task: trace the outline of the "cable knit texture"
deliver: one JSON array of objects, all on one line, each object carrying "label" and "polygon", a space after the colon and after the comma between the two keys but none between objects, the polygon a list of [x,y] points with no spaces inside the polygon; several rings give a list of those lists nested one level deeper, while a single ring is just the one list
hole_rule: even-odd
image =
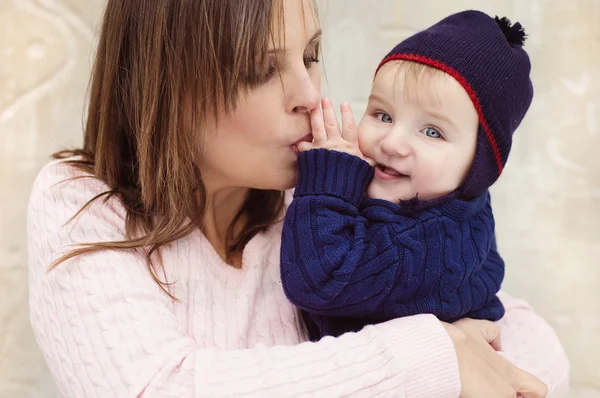
[{"label": "cable knit texture", "polygon": [[317,340],[326,335],[338,336],[350,331],[357,331],[368,324],[421,313],[430,313],[449,323],[465,317],[498,321],[504,314],[504,308],[496,296],[504,276],[504,263],[496,249],[494,222],[489,194],[485,193],[469,201],[453,199],[447,203],[418,212],[405,212],[402,205],[388,201],[368,199],[364,193],[373,176],[373,168],[365,161],[355,156],[331,150],[317,149],[301,153],[299,157],[299,180],[283,226],[281,272],[283,287],[289,300],[306,312],[311,339]]},{"label": "cable knit texture", "polygon": [[[367,327],[358,333],[349,333],[339,338],[326,337],[317,343],[309,342],[298,312],[286,299],[280,284],[279,269],[281,222],[252,239],[244,250],[241,270],[225,265],[201,233],[196,232],[170,245],[163,251],[164,274],[179,302],[173,302],[160,290],[147,271],[143,255],[139,253],[106,251],[77,257],[47,273],[50,263],[79,243],[124,239],[125,210],[117,198],[97,201],[72,223],[64,225],[88,200],[108,189],[105,184],[55,161],[42,170],[33,187],[28,212],[30,296],[30,315],[34,332],[62,397],[192,397],[261,396],[458,397],[460,387],[457,362],[451,341],[438,320],[431,315],[416,315]],[[568,383],[568,362],[553,330],[523,303],[502,295],[507,312],[501,324],[507,359],[542,378],[557,397],[563,394]]]}]

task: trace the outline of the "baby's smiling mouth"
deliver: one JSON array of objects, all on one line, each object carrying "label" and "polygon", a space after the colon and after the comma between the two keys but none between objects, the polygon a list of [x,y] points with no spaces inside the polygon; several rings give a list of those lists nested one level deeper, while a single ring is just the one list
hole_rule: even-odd
[{"label": "baby's smiling mouth", "polygon": [[401,173],[398,171],[385,165],[381,164],[380,164],[376,166],[376,172],[377,170],[380,177],[387,177],[386,179],[398,178],[409,177],[408,175]]}]

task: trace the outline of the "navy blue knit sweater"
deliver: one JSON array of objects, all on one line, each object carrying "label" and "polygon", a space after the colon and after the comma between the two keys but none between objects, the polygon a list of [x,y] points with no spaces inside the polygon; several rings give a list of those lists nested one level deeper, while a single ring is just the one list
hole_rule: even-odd
[{"label": "navy blue knit sweater", "polygon": [[366,325],[415,314],[432,313],[442,320],[450,322],[464,317],[497,320],[503,316],[504,308],[496,296],[504,276],[504,263],[496,249],[493,216],[488,192],[470,201],[454,199],[442,205],[416,212],[407,212],[401,205],[382,200],[366,198],[365,191],[373,176],[373,168],[362,159],[340,152],[319,149],[301,153],[299,157],[299,180],[284,222],[281,252],[281,277],[284,290],[289,300],[302,310],[311,338],[316,340],[326,335],[338,336],[346,332],[359,330]]}]

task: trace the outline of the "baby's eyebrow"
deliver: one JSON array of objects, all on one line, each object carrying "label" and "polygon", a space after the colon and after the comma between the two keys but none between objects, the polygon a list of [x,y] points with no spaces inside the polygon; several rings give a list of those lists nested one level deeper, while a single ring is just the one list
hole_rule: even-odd
[{"label": "baby's eyebrow", "polygon": [[444,114],[431,109],[426,109],[425,112],[430,116],[437,119],[442,121],[449,125],[454,129],[457,130],[457,126],[451,118]]},{"label": "baby's eyebrow", "polygon": [[376,101],[382,103],[386,103],[386,101],[382,97],[377,94],[373,93],[369,95],[368,100],[371,101]]}]

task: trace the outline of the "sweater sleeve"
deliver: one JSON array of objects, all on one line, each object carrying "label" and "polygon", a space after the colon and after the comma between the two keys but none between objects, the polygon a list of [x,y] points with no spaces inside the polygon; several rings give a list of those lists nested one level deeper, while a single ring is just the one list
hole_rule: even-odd
[{"label": "sweater sleeve", "polygon": [[68,167],[54,164],[43,169],[34,185],[28,209],[28,223],[30,314],[34,333],[61,396],[70,397],[145,397],[306,396],[356,396],[457,397],[460,390],[458,366],[452,343],[440,322],[431,315],[418,315],[371,326],[358,333],[351,333],[339,338],[326,338],[317,343],[308,342],[293,346],[259,347],[240,350],[207,348],[187,335],[175,317],[172,301],[161,291],[148,272],[143,256],[136,252],[104,251],[76,257],[47,273],[49,263],[73,248],[75,243],[119,240],[124,238],[125,212],[118,199],[99,200],[85,210],[73,223],[65,224],[87,201],[106,190],[106,186],[91,177],[61,182],[76,174]]},{"label": "sweater sleeve", "polygon": [[498,295],[506,310],[505,316],[498,322],[501,332],[502,354],[507,360],[516,366],[532,374],[548,385],[548,398],[565,397],[569,389],[569,361],[556,333],[548,323],[533,311],[529,304],[524,301],[516,299],[501,291]]},{"label": "sweater sleeve", "polygon": [[[360,210],[360,200],[369,181],[366,169],[371,167],[359,158],[333,151],[313,150],[301,154],[299,158],[300,173],[294,199],[287,212],[282,235],[281,274],[284,291],[291,302],[313,316],[359,318],[386,320],[418,313],[433,313],[448,321],[460,318],[473,309],[481,309],[498,291],[501,282],[494,280],[498,275],[480,269],[493,236],[493,217],[481,210],[467,222],[459,222],[436,212],[425,211],[414,217],[399,214],[390,203],[382,201]],[[499,276],[501,281],[503,267]]]},{"label": "sweater sleeve", "polygon": [[[378,245],[367,242],[367,220],[360,214],[359,206],[365,195],[365,190],[372,176],[371,166],[357,157],[330,150],[319,149],[301,153],[298,160],[299,178],[294,195],[294,199],[288,208],[283,226],[281,256],[281,276],[283,288],[289,300],[301,309],[317,315],[351,316],[356,317],[369,315],[377,311],[393,282],[395,272],[390,265],[396,262],[396,251],[391,242],[386,227],[377,228],[376,238],[383,243]],[[368,251],[368,258],[378,260],[365,263]]]}]

